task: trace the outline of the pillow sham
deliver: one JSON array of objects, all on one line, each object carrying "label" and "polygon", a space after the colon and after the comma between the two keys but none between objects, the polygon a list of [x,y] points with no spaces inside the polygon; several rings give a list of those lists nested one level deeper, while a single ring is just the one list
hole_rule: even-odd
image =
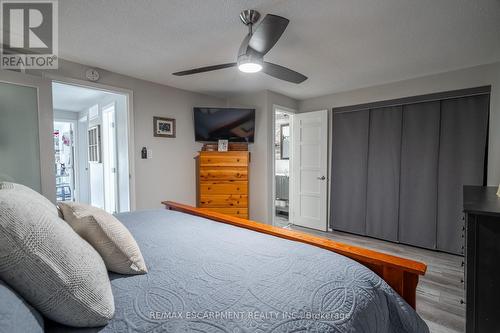
[{"label": "pillow sham", "polygon": [[80,236],[91,244],[102,257],[108,270],[118,273],[125,274],[143,274],[148,272],[141,252],[138,245],[133,237],[126,227],[116,218],[102,209],[83,204],[69,202],[59,204],[65,220],[76,232]]},{"label": "pillow sham", "polygon": [[39,200],[34,199],[32,193],[14,183],[14,186],[2,187],[0,193],[0,278],[6,282],[28,302],[49,319],[69,326],[92,327],[105,325],[114,315],[114,301],[108,275],[101,257],[88,243],[77,235],[68,224],[58,217],[55,205],[52,209]]},{"label": "pillow sham", "polygon": [[2,281],[0,279],[0,332],[19,333],[23,333],[27,332],[34,333],[44,333],[44,321],[40,313],[33,308],[20,296]]}]

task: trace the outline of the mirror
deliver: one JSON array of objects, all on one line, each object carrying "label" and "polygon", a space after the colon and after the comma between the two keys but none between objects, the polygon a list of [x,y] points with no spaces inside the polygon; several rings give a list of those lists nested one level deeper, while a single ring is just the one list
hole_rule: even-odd
[{"label": "mirror", "polygon": [[283,160],[287,160],[289,159],[290,139],[290,128],[289,124],[282,124],[280,127],[280,158]]}]

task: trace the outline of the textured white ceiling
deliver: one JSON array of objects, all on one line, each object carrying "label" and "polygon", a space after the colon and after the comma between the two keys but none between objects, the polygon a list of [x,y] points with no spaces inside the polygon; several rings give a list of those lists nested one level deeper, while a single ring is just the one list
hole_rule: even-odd
[{"label": "textured white ceiling", "polygon": [[69,111],[79,112],[94,105],[99,101],[108,96],[112,96],[116,94],[106,92],[101,90],[84,88],[84,87],[58,83],[53,83],[52,87],[53,105],[53,109]]},{"label": "textured white ceiling", "polygon": [[[251,0],[85,0],[65,0],[59,2],[60,56],[69,60],[184,89],[227,97],[235,93],[268,89],[301,99],[488,63],[500,61],[500,0]],[[310,79],[299,85],[284,82],[261,74],[242,74],[235,68],[185,77],[172,77],[171,72],[202,66],[235,61],[237,50],[247,30],[238,17],[240,11],[248,8],[258,9],[262,14],[271,13],[290,18],[290,24],[281,39],[267,55],[266,60],[286,66],[305,74]]]}]

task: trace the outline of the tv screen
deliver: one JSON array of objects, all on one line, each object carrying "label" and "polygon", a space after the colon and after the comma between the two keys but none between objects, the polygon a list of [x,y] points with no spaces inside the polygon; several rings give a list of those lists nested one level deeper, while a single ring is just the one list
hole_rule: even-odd
[{"label": "tv screen", "polygon": [[210,108],[194,107],[195,141],[207,142],[216,141],[220,139],[226,139],[232,142],[254,142],[255,118],[255,109],[235,108]]}]

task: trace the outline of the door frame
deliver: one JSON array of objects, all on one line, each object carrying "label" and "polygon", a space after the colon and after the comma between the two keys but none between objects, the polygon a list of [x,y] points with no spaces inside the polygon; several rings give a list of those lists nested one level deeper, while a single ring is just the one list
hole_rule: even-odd
[{"label": "door frame", "polygon": [[99,83],[91,82],[78,79],[70,78],[58,75],[44,74],[46,78],[51,80],[51,88],[53,82],[72,85],[92,89],[96,89],[112,93],[126,95],[128,114],[128,124],[127,128],[128,144],[129,166],[129,191],[130,211],[136,210],[135,171],[135,156],[134,151],[135,147],[134,142],[134,125],[133,94],[132,90]]},{"label": "door frame", "polygon": [[[269,221],[271,221],[271,225],[275,226],[275,200],[276,194],[275,173],[276,169],[275,152],[275,137],[276,115],[277,111],[282,112],[289,114],[293,116],[297,113],[297,110],[282,106],[281,105],[273,104],[272,111],[271,128],[270,147],[270,151],[269,153],[271,166],[270,171],[271,195],[269,199],[270,209],[270,216]],[[293,157],[293,142],[291,137],[292,133],[292,127],[290,123],[290,138],[291,142],[290,147],[290,164]],[[289,194],[289,223],[293,224],[291,211],[293,207],[292,202]],[[292,184],[292,173],[290,167],[289,174],[290,183],[289,186],[289,192]]]},{"label": "door frame", "polygon": [[[304,115],[309,113],[324,112],[326,113],[326,120],[327,126],[326,135],[327,135],[325,148],[326,152],[326,193],[325,220],[326,218],[324,229],[320,230],[325,232],[331,231],[330,225],[329,221],[330,221],[331,208],[330,201],[331,186],[332,182],[331,175],[331,160],[332,156],[330,147],[332,147],[332,136],[331,134],[333,117],[331,116],[330,109],[319,109],[321,110],[316,110],[304,112],[299,113],[299,115]],[[295,189],[295,183],[291,182],[292,185],[294,185],[293,189]],[[295,200],[295,196],[292,196],[293,200]],[[293,169],[292,165],[291,167],[292,171]],[[294,142],[292,139],[292,143]]]},{"label": "door frame", "polygon": [[52,95],[52,86],[51,81],[43,77],[31,75],[25,73],[6,70],[0,70],[0,82],[22,86],[32,87],[37,90],[38,123],[40,158],[40,178],[41,194],[53,202],[56,203],[56,193],[54,167],[54,153],[48,155],[47,152],[53,152],[53,118]]}]

